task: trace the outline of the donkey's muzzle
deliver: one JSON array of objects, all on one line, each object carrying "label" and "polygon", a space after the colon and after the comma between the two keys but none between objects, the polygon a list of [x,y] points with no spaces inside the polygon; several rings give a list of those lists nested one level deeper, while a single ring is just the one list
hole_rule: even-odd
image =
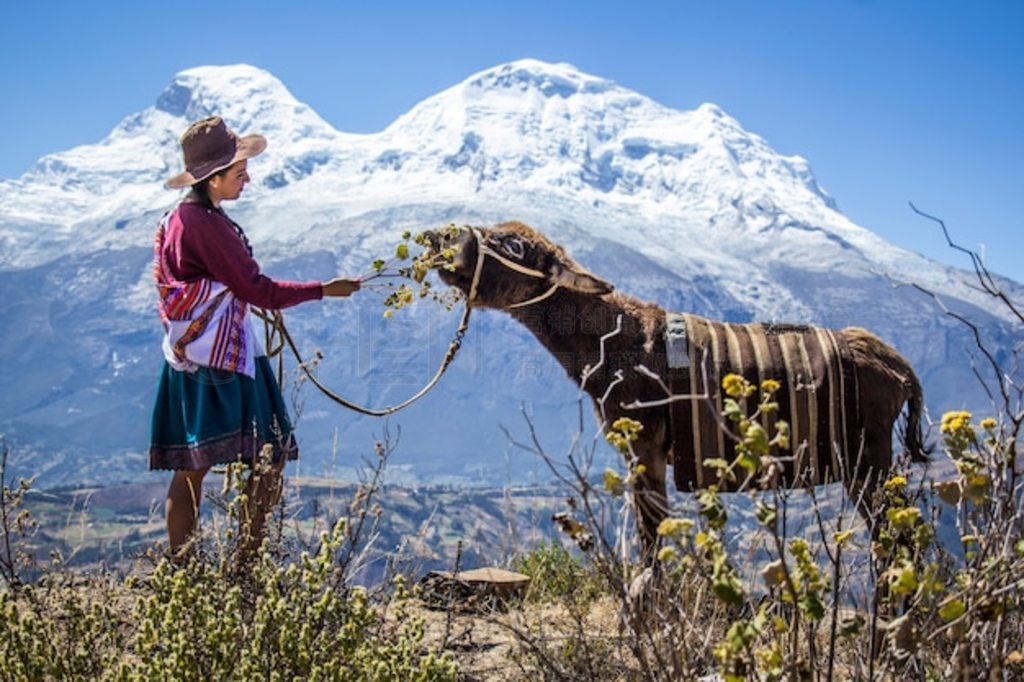
[{"label": "donkey's muzzle", "polygon": [[437,253],[450,246],[451,239],[441,231],[435,230],[426,230],[423,234],[427,245],[430,251]]},{"label": "donkey's muzzle", "polygon": [[428,247],[430,251],[437,253],[450,248],[459,246],[463,239],[465,232],[468,232],[463,228],[456,228],[451,226],[437,230],[427,230],[422,233]]},{"label": "donkey's muzzle", "polygon": [[442,239],[439,233],[435,230],[427,230],[422,233],[428,245],[432,250],[436,250],[440,248]]}]

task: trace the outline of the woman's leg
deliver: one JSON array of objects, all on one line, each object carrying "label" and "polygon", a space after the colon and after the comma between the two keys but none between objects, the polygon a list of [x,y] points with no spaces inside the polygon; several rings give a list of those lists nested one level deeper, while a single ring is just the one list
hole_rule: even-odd
[{"label": "woman's leg", "polygon": [[175,471],[168,492],[166,502],[166,518],[171,553],[177,552],[189,539],[195,530],[202,493],[202,481],[210,468],[206,467],[198,470],[183,470]]}]

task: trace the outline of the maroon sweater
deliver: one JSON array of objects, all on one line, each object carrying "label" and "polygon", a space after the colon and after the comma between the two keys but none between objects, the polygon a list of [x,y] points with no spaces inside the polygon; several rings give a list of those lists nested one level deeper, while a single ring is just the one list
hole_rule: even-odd
[{"label": "maroon sweater", "polygon": [[168,221],[160,257],[173,277],[184,282],[205,278],[223,283],[241,300],[258,307],[268,309],[283,309],[303,302],[322,298],[322,285],[320,281],[298,282],[274,280],[263,275],[234,227],[223,213],[197,203],[183,202],[175,210]]}]

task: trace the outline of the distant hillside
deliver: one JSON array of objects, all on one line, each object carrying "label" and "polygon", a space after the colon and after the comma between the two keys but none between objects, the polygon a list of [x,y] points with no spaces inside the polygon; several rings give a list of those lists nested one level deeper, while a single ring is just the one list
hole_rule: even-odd
[{"label": "distant hillside", "polygon": [[[384,558],[424,570],[453,567],[461,541],[463,567],[504,562],[544,539],[554,538],[556,533],[551,516],[565,508],[564,498],[552,487],[495,489],[491,488],[457,489],[447,486],[419,486],[412,488],[387,484],[379,493],[380,521],[374,554],[382,558],[374,567],[382,571]],[[166,481],[95,488],[59,489],[30,492],[27,507],[40,524],[33,543],[43,557],[56,548],[74,566],[82,568],[99,564],[126,567],[132,560],[166,539],[163,510]],[[307,535],[318,523],[333,522],[353,500],[358,486],[350,483],[334,483],[320,479],[288,480],[284,505],[287,526]],[[221,477],[211,475],[205,492],[216,495]],[[207,499],[203,504],[208,517],[215,503]]]},{"label": "distant hillside", "polygon": [[[846,217],[801,157],[780,154],[713,103],[681,112],[570,65],[521,60],[482,71],[421,102],[378,134],[355,135],[335,130],[269,73],[247,65],[191,68],[178,74],[150,108],[127,116],[101,141],[44,157],[24,177],[0,181],[0,428],[12,447],[14,468],[45,486],[143,480],[153,391],[161,360],[150,261],[156,219],[180,198],[160,184],[180,168],[179,137],[190,121],[218,112],[240,133],[264,133],[271,144],[249,167],[254,181],[228,211],[244,225],[268,275],[303,280],[367,272],[374,258],[391,253],[400,233],[449,223],[489,224],[515,218],[535,226],[620,290],[674,309],[735,321],[758,320],[866,326],[897,347],[916,366],[932,410],[989,407],[969,364],[972,336],[913,288],[893,285],[912,281],[942,294],[950,307],[974,320],[992,349],[1004,355],[1020,336],[971,284],[971,276],[891,245]],[[389,421],[405,435],[393,461],[413,481],[485,486],[536,482],[537,467],[522,465],[501,428],[521,429],[524,406],[550,452],[562,452],[578,428],[577,391],[556,362],[521,328],[501,314],[476,314],[459,357],[433,394]],[[289,325],[305,352],[325,351],[319,371],[325,382],[358,402],[379,406],[396,403],[428,381],[446,347],[457,318],[423,307],[385,322],[381,294],[362,292],[351,300],[308,304],[288,313]],[[307,387],[292,399],[303,408],[299,426],[305,476],[349,472],[384,424],[336,408]],[[1024,299],[1020,285],[1004,281],[1008,293]]]}]

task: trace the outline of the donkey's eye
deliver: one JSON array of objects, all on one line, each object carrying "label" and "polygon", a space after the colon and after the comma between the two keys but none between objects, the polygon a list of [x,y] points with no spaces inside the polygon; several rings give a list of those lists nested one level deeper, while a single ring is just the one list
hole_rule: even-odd
[{"label": "donkey's eye", "polygon": [[511,237],[504,239],[501,243],[501,249],[508,255],[518,260],[522,259],[525,253],[525,245],[521,239],[517,237]]}]

